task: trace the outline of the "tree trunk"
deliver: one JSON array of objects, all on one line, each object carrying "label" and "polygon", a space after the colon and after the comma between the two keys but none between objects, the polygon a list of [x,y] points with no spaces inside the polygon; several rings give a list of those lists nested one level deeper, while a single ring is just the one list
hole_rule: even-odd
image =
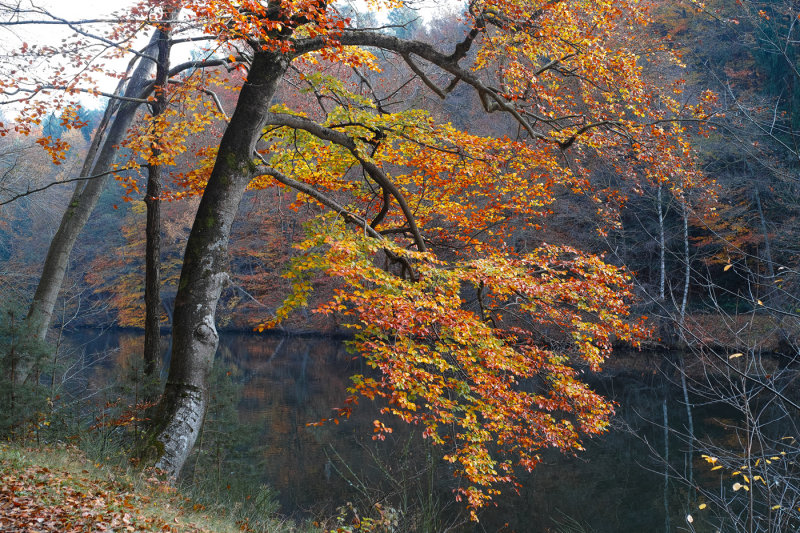
[{"label": "tree trunk", "polygon": [[772,257],[768,227],[763,210],[758,185],[754,189],[754,197],[759,217],[761,229],[764,240],[764,257],[766,261],[769,280],[764,280],[763,285],[768,287],[767,292],[764,296],[765,301],[769,297],[769,293],[773,291],[776,278],[774,264]]},{"label": "tree trunk", "polygon": [[147,207],[145,272],[145,324],[143,357],[144,361],[144,374],[149,377],[154,375],[159,365],[158,361],[160,357],[160,321],[161,311],[160,288],[161,283],[160,272],[160,256],[161,252],[160,233],[161,228],[160,219],[161,165],[148,165],[148,179],[145,203]]},{"label": "tree trunk", "polygon": [[[66,271],[70,254],[79,235],[85,225],[109,179],[109,174],[85,181],[83,185],[78,184],[49,248],[37,288],[28,313],[28,320],[35,329],[36,337],[42,340],[46,338],[55,305]],[[81,176],[96,176],[107,173],[111,170],[117,151],[117,145],[123,140],[140,104],[129,100],[121,100],[95,161],[91,165],[92,151],[88,157]],[[140,59],[121,95],[128,98],[141,98],[144,88],[149,84],[154,65],[153,61]],[[144,55],[154,55],[158,32],[157,31],[144,51]],[[22,369],[17,374],[18,380],[24,381],[27,377],[29,369]],[[96,135],[103,135],[99,129]]]},{"label": "tree trunk", "polygon": [[685,321],[690,283],[691,270],[690,259],[690,249],[688,224],[689,210],[685,199],[682,205],[684,251],[684,261],[685,265],[684,274],[684,285],[679,317],[679,324],[681,331],[681,335],[684,336],[683,328]]},{"label": "tree trunk", "polygon": [[669,430],[668,409],[666,392],[662,405],[664,436],[664,479],[663,502],[665,517],[665,533],[669,533],[671,529],[670,524],[669,488]]},{"label": "tree trunk", "polygon": [[173,478],[178,476],[194,444],[201,426],[207,403],[207,380],[218,344],[218,336],[215,326],[216,306],[226,280],[227,250],[231,227],[245,189],[252,176],[255,145],[262,132],[273,95],[290,61],[280,53],[261,51],[255,54],[248,78],[241,90],[236,109],[220,142],[218,155],[200,204],[187,244],[178,290],[175,301],[170,371],[164,394],[157,408],[156,421],[152,431],[155,439],[156,466]]},{"label": "tree trunk", "polygon": [[662,184],[659,183],[657,191],[657,203],[659,226],[659,250],[660,254],[659,259],[660,272],[659,289],[659,302],[665,302],[665,250],[666,246],[665,241],[665,233],[664,214],[662,208]]},{"label": "tree trunk", "polygon": [[[151,162],[148,166],[148,177],[145,202],[147,208],[145,270],[145,326],[143,359],[144,359],[144,375],[151,378],[159,367],[160,351],[160,327],[161,305],[160,292],[161,280],[160,276],[161,242],[160,236],[161,228],[160,204],[162,165]],[[155,86],[155,100],[152,104],[153,118],[157,117],[163,113],[167,106],[167,90],[170,47],[168,26],[161,25],[162,31],[157,32],[157,43],[158,51]],[[151,157],[154,162],[162,151],[158,146],[158,141],[154,140],[151,147]],[[172,14],[167,12],[165,20]]]}]

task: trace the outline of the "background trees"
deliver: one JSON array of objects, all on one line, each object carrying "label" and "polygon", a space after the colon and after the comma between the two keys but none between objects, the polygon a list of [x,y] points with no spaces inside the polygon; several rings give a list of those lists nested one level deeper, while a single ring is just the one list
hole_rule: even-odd
[{"label": "background trees", "polygon": [[[247,184],[262,175],[295,189],[354,228],[354,233],[330,220],[315,225],[292,274],[300,277],[288,306],[305,303],[308,271],[318,269],[343,284],[324,311],[345,311],[365,325],[357,340],[371,365],[383,372],[381,380],[359,378],[354,389],[369,397],[382,394],[389,402],[388,412],[425,424],[427,437],[455,448],[449,458],[473,485],[461,490],[472,506],[482,505],[498,482],[509,481],[515,463],[532,469],[538,447],[580,448],[579,435],[604,429],[610,408],[578,382],[566,362],[573,356],[596,368],[611,349],[611,330],[622,339],[636,339],[639,329],[626,323],[625,275],[598,259],[565,247],[535,246],[525,255],[507,246],[508,229],[536,223],[561,187],[589,195],[607,212],[615,191],[595,191],[588,179],[591,161],[607,159],[624,177],[666,184],[678,198],[701,181],[681,129],[670,126],[676,112],[703,117],[703,108],[678,103],[667,93],[652,91],[640,76],[636,53],[622,45],[627,27],[645,24],[644,14],[633,4],[534,2],[524,6],[471,4],[464,36],[449,53],[424,43],[348,26],[336,11],[309,4],[286,6],[253,4],[249,13],[225,3],[193,3],[186,7],[202,18],[213,6],[216,19],[204,21],[205,29],[236,45],[248,46],[253,59],[204,191],[187,245],[176,301],[171,368],[160,410],[158,465],[174,475],[180,471],[205,410],[205,381],[217,343],[214,315],[226,277],[227,247],[234,216]],[[486,111],[506,114],[519,130],[518,139],[484,136],[437,123],[423,111],[390,104],[391,97],[357,69],[374,68],[372,54],[364,46],[394,54],[432,91],[442,97],[462,83],[474,91]],[[288,81],[308,90],[319,106],[309,112],[270,106],[279,85]],[[362,84],[356,89],[316,67],[334,60],[355,70]],[[558,348],[542,351],[520,323],[540,329]],[[492,443],[501,443],[516,459],[498,459],[489,450]],[[227,26],[219,23],[220,8],[229,17]],[[378,436],[389,429],[377,422]]]},{"label": "background trees", "polygon": [[[474,507],[483,503],[518,467],[533,468],[543,447],[579,450],[581,436],[605,429],[612,408],[577,379],[577,367],[598,368],[616,340],[641,340],[646,327],[629,316],[633,279],[619,264],[635,265],[638,284],[682,327],[682,340],[701,335],[691,312],[700,310],[701,280],[737,274],[730,251],[713,238],[727,226],[766,260],[746,292],[737,280],[721,286],[733,303],[763,301],[780,251],[770,231],[772,189],[741,184],[749,215],[728,211],[703,226],[713,206],[690,144],[690,127],[707,120],[716,100],[698,80],[680,81],[677,45],[647,39],[648,13],[635,2],[471,2],[460,21],[443,21],[426,30],[408,23],[408,11],[393,11],[390,22],[404,22],[381,32],[361,14],[349,16],[324,2],[242,3],[198,0],[175,5],[152,2],[129,13],[125,36],[152,33],[106,127],[96,129],[97,147],[116,157],[130,198],[141,194],[142,181],[122,173],[147,164],[152,172],[182,166],[165,193],[147,192],[146,202],[201,193],[200,203],[170,206],[167,231],[182,236],[192,221],[173,304],[164,305],[174,330],[171,369],[158,417],[154,460],[174,476],[181,470],[205,411],[207,378],[217,345],[217,311],[246,300],[265,325],[276,304],[275,287],[293,286],[278,318],[307,303],[310,291],[324,278],[326,301],[314,310],[357,329],[356,346],[379,375],[357,376],[352,393],[386,401],[386,412],[423,426],[426,437],[447,447],[448,458],[469,482],[460,492]],[[153,63],[155,44],[163,43],[169,26],[172,42],[187,39],[210,42],[206,55],[166,68],[163,54]],[[116,269],[120,280],[133,280],[130,263],[120,262],[87,278],[116,296],[117,309],[136,309],[129,288],[102,278]],[[258,232],[234,220],[246,196],[270,201]],[[739,150],[717,151],[721,138],[706,129],[707,169],[721,169]],[[667,4],[656,29],[677,35],[688,30],[687,14]],[[123,247],[142,240],[136,210],[125,210]],[[232,65],[242,71],[215,79],[204,67]],[[291,255],[290,281],[279,281],[276,274]],[[290,248],[303,234],[299,224],[311,219],[303,244]],[[708,255],[707,273],[698,274],[700,252]],[[378,439],[390,430],[384,419],[375,425]],[[138,120],[128,136],[120,116]],[[43,143],[58,155],[60,146],[52,137]],[[154,85],[146,73],[152,67],[161,75]],[[151,327],[162,311],[150,306]],[[608,249],[617,254],[605,261],[597,254]],[[178,255],[167,249],[162,255],[176,264]],[[237,231],[249,238],[228,244]]]}]

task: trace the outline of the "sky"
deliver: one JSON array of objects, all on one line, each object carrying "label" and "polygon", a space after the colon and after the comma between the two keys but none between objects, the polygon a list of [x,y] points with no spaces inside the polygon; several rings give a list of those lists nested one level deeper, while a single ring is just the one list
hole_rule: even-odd
[{"label": "sky", "polygon": [[[42,0],[21,0],[22,7],[38,6],[47,10],[55,16],[68,20],[113,18],[112,14],[136,3],[134,0]],[[11,26],[0,24],[0,54],[16,50],[24,43],[57,46],[62,40],[74,33],[69,28],[57,25],[21,25]],[[420,14],[424,20],[432,18],[444,10],[452,9],[459,4],[453,0],[414,0],[414,4],[420,8]],[[85,107],[95,108],[103,106],[104,101],[95,97],[84,96],[80,100]],[[111,92],[119,81],[112,79],[100,79],[98,83],[101,90]],[[41,65],[35,70],[43,79],[47,77],[46,70],[59,65]],[[362,0],[347,0],[346,3],[365,10],[366,6]],[[0,15],[4,6],[16,4],[15,0],[0,0]],[[118,70],[124,70],[128,60],[116,60],[119,64]],[[180,48],[177,53],[176,61],[182,61]],[[189,57],[189,47],[186,46],[185,58]],[[147,39],[143,35],[141,45]],[[3,112],[9,112],[7,105]]]}]

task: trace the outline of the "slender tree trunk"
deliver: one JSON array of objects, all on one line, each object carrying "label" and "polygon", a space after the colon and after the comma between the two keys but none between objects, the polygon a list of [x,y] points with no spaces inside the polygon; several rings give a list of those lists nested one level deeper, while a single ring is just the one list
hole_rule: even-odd
[{"label": "slender tree trunk", "polygon": [[662,190],[662,184],[659,183],[657,191],[657,203],[659,226],[659,263],[660,269],[659,292],[659,302],[665,302],[665,253],[666,249],[665,238],[665,226],[663,209]]},{"label": "slender tree trunk", "polygon": [[178,476],[196,440],[207,406],[207,380],[218,344],[218,336],[215,326],[216,306],[224,285],[228,278],[226,271],[228,241],[232,224],[245,189],[251,178],[255,146],[262,132],[273,95],[290,61],[280,53],[260,51],[255,54],[248,78],[241,90],[236,109],[220,142],[217,159],[204,193],[187,243],[178,291],[175,302],[170,371],[164,394],[158,407],[153,432],[155,440],[156,466],[173,478]]},{"label": "slender tree trunk", "polygon": [[670,529],[669,487],[669,429],[668,412],[667,397],[665,396],[662,405],[663,422],[664,432],[664,480],[663,501],[665,516],[665,533],[669,533]]},{"label": "slender tree trunk", "polygon": [[767,272],[770,279],[763,284],[768,287],[767,294],[764,295],[765,301],[774,287],[776,277],[773,260],[771,252],[770,239],[768,229],[761,202],[758,186],[756,186],[754,192],[754,197],[759,217],[761,229],[764,241],[764,256],[767,266]]},{"label": "slender tree trunk", "polygon": [[160,291],[161,280],[160,275],[160,263],[161,243],[160,232],[161,226],[160,219],[161,165],[148,165],[148,178],[145,203],[147,207],[145,272],[145,321],[144,344],[144,375],[153,377],[159,365],[160,351],[160,314],[161,310]]},{"label": "slender tree trunk", "polygon": [[[684,258],[685,268],[684,285],[679,317],[679,323],[681,330],[683,328],[685,320],[690,282],[690,276],[691,274],[689,236],[688,223],[689,211],[685,199],[682,205],[683,228],[684,246]],[[681,336],[684,333],[681,331]]]},{"label": "slender tree trunk", "polygon": [[[157,138],[151,145],[151,162],[148,166],[148,177],[145,202],[147,208],[145,270],[145,310],[144,361],[144,375],[150,377],[154,375],[159,366],[160,351],[160,327],[161,305],[160,293],[161,279],[160,275],[161,241],[161,221],[160,206],[162,166],[155,161],[162,151],[159,147]],[[167,90],[170,47],[168,26],[163,26],[157,33],[157,45],[158,51],[155,86],[155,100],[152,105],[153,117],[157,117],[163,113],[167,106]],[[165,19],[171,17],[172,13],[167,11]]]},{"label": "slender tree trunk", "polygon": [[[70,254],[79,235],[85,225],[109,179],[107,174],[78,185],[49,248],[35,294],[28,313],[28,320],[35,328],[35,333],[38,338],[44,340],[49,329],[55,305],[66,271]],[[140,104],[129,100],[123,100],[119,103],[102,144],[96,139],[93,143],[93,150],[100,150],[95,160],[94,153],[90,151],[82,172],[82,177],[102,175],[110,171],[116,155],[118,144],[123,140]],[[141,99],[144,88],[150,81],[154,65],[152,61],[140,59],[122,93],[124,97]],[[154,55],[156,40],[155,34],[145,50],[145,55]],[[28,369],[20,369],[16,379],[24,381],[27,377]],[[97,138],[102,137],[103,131],[98,128]]]}]

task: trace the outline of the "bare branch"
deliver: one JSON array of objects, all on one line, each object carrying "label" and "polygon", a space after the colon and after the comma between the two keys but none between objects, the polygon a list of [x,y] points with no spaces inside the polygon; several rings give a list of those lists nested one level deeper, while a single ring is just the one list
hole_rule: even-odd
[{"label": "bare branch", "polygon": [[[54,186],[67,184],[75,182],[84,182],[90,180],[101,178],[119,171],[117,170],[113,170],[90,176],[65,179],[64,180],[52,182],[44,186],[26,190],[25,192],[16,194],[16,195],[6,200],[0,202],[0,206],[6,205],[26,196],[32,195],[32,194],[46,190]],[[141,168],[146,165],[138,165],[137,167],[133,167],[127,170],[134,168]]]},{"label": "bare branch", "polygon": [[[442,99],[445,99],[447,94],[444,90],[440,89],[433,81],[428,78],[420,68],[416,65],[408,54],[402,54],[402,56],[405,61],[411,69],[423,82],[427,86]],[[451,87],[455,87],[452,84]]]}]

